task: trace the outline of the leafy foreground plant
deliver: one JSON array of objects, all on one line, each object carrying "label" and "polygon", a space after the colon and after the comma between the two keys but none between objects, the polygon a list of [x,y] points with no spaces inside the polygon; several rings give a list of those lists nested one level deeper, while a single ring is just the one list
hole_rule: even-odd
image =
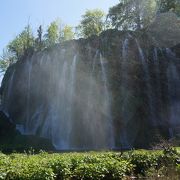
[{"label": "leafy foreground plant", "polygon": [[171,178],[179,179],[180,173],[179,154],[174,150],[166,152],[160,151],[147,151],[141,150],[139,151],[133,151],[125,152],[122,156],[120,153],[112,152],[100,152],[78,153],[64,153],[60,154],[56,153],[52,154],[49,154],[45,152],[41,152],[38,154],[29,153],[19,154],[13,154],[7,155],[0,153],[0,179],[19,180],[51,180],[58,179],[56,180],[67,179],[93,179],[97,180],[102,179],[131,179],[132,175],[136,177],[160,178],[166,177],[170,174]]}]

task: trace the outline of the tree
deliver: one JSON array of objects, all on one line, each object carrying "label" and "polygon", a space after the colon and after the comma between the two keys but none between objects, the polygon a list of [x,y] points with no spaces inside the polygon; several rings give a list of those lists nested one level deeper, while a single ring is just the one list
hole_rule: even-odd
[{"label": "tree", "polygon": [[37,31],[38,35],[38,39],[39,43],[42,43],[42,33],[43,35],[42,25],[40,25]]},{"label": "tree", "polygon": [[27,54],[33,50],[34,50],[35,39],[32,32],[30,25],[27,25],[22,32],[18,35],[8,44],[6,49],[4,49],[2,54],[0,58],[0,66],[1,72],[5,72],[9,65],[10,65],[14,63],[18,60],[23,56]]},{"label": "tree", "polygon": [[18,35],[8,44],[6,49],[4,50],[2,55],[0,58],[0,70],[4,72],[7,68],[10,65],[14,63],[22,57],[27,54],[31,52],[38,51],[44,49],[45,47],[49,47],[57,43],[69,40],[74,38],[74,34],[72,26],[64,25],[57,20],[51,23],[47,30],[47,32],[43,37],[43,29],[41,24],[37,30],[37,35],[36,39],[33,35],[30,25],[26,26],[22,32]]},{"label": "tree", "polygon": [[46,45],[48,46],[52,46],[54,44],[58,43],[59,37],[59,25],[57,20],[55,21],[53,21],[50,25],[47,30],[47,33],[45,35],[46,41]]},{"label": "tree", "polygon": [[158,8],[158,12],[161,13],[170,12],[174,12],[176,15],[180,16],[180,1],[178,0],[157,0]]},{"label": "tree", "polygon": [[76,27],[78,36],[81,36],[86,38],[91,36],[94,35],[98,35],[104,30],[105,24],[105,13],[102,11],[98,9],[93,9],[95,10],[87,10],[83,16],[79,26],[77,28]]},{"label": "tree", "polygon": [[60,31],[60,37],[59,41],[61,42],[73,39],[75,35],[73,31],[73,28],[71,26],[65,25],[64,28],[63,27]]},{"label": "tree", "polygon": [[144,28],[153,20],[156,14],[157,8],[156,4],[156,0],[120,0],[120,3],[110,8],[108,13],[107,18],[110,19],[112,26],[118,29],[130,29],[134,30]]},{"label": "tree", "polygon": [[42,50],[45,46],[43,36],[43,29],[41,24],[37,30],[36,46],[36,50]]},{"label": "tree", "polygon": [[15,54],[13,54],[6,49],[4,49],[3,52],[2,56],[0,58],[0,69],[1,69],[0,73],[5,72],[9,66],[10,65],[16,62],[17,59],[16,58],[14,55]]},{"label": "tree", "polygon": [[74,29],[71,26],[65,25],[60,21],[58,20],[54,21],[53,21],[48,28],[47,33],[46,35],[45,33],[46,41],[46,46],[48,47],[53,45],[57,43],[60,43],[64,41],[69,40],[74,38],[74,33],[72,29]]},{"label": "tree", "polygon": [[15,37],[15,39],[10,42],[7,47],[8,47],[8,51],[16,56],[17,60],[18,59],[22,56],[26,54],[30,49],[32,50],[34,46],[35,40],[30,26],[29,25],[24,28],[24,29],[19,35]]}]

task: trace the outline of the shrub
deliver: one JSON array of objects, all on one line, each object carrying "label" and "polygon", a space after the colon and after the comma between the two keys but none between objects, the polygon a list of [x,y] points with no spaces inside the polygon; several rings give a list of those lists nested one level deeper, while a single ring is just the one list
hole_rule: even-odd
[{"label": "shrub", "polygon": [[46,180],[77,179],[93,179],[97,180],[104,179],[121,179],[126,178],[132,174],[139,177],[144,176],[148,177],[149,179],[154,178],[160,177],[164,178],[174,176],[177,180],[180,174],[179,153],[173,149],[161,151],[147,151],[143,150],[135,151],[130,151],[126,152],[121,155],[119,153],[111,152],[100,152],[78,153],[69,153],[53,154],[49,154],[43,151],[38,154],[30,153],[18,154],[14,153],[9,155],[7,155],[0,153],[0,180],[6,179],[7,180]]},{"label": "shrub", "polygon": [[136,151],[132,153],[130,160],[131,163],[135,166],[134,173],[137,174],[145,175],[146,170],[147,170],[152,167],[155,167],[155,169],[158,165],[158,158],[159,154],[157,153],[152,153],[145,151],[137,151],[136,153]]}]

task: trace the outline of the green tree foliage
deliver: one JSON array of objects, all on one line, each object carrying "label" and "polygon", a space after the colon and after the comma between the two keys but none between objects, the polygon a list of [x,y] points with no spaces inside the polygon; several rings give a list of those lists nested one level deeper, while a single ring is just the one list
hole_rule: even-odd
[{"label": "green tree foliage", "polygon": [[46,46],[48,47],[53,45],[57,43],[60,43],[64,41],[70,40],[74,38],[74,34],[73,29],[72,27],[67,25],[62,25],[64,24],[57,20],[53,22],[52,22],[48,28],[47,33],[46,35],[45,33],[46,42]]},{"label": "green tree foliage", "polygon": [[1,72],[2,72],[6,71],[7,67],[12,64],[16,62],[18,60],[23,56],[29,53],[30,52],[34,51],[35,45],[35,39],[33,35],[32,30],[29,24],[28,26],[26,26],[22,32],[18,35],[8,44],[6,49],[3,52],[0,58],[0,66]]},{"label": "green tree foliage", "polygon": [[2,72],[6,71],[7,67],[15,62],[25,55],[32,52],[42,50],[47,47],[50,47],[57,43],[60,43],[64,41],[70,40],[74,38],[74,34],[72,26],[64,25],[57,20],[52,22],[49,26],[45,35],[43,35],[43,28],[41,24],[37,30],[37,37],[35,38],[31,29],[30,25],[26,26],[22,32],[18,35],[8,44],[6,49],[3,52],[0,58],[0,68]]},{"label": "green tree foliage", "polygon": [[59,37],[59,27],[57,19],[56,21],[53,21],[49,26],[47,30],[47,33],[45,35],[46,41],[46,45],[48,46],[52,46],[54,44],[58,43]]},{"label": "green tree foliage", "polygon": [[178,0],[157,0],[158,6],[158,10],[159,8],[158,12],[161,13],[169,12],[173,12],[177,15],[180,16],[180,1]]},{"label": "green tree foliage", "polygon": [[91,36],[94,35],[98,35],[104,30],[105,24],[105,13],[102,11],[98,9],[93,9],[95,10],[87,10],[83,16],[82,15],[82,19],[79,26],[77,28],[77,32],[78,36],[81,36],[86,38]]},{"label": "green tree foliage", "polygon": [[71,26],[65,25],[64,28],[63,27],[60,31],[60,36],[59,41],[61,42],[73,39],[75,35],[73,31],[73,28]]},{"label": "green tree foliage", "polygon": [[114,28],[121,29],[130,29],[135,30],[144,28],[148,27],[151,22],[153,21],[157,14],[158,13],[173,12],[177,15],[180,16],[180,1],[178,0],[120,0],[119,4],[116,5],[110,8],[109,11],[108,16],[107,16],[111,23]]},{"label": "green tree foliage", "polygon": [[13,54],[14,54],[17,59],[18,59],[22,56],[24,55],[29,51],[33,49],[35,40],[30,26],[29,24],[28,26],[26,26],[24,30],[17,36],[16,37],[15,39],[11,41],[7,47],[8,47],[8,51]]},{"label": "green tree foliage", "polygon": [[156,4],[156,0],[120,0],[120,3],[110,8],[109,11],[107,18],[109,19],[113,27],[117,28],[118,29],[130,29],[134,30],[144,28],[153,20],[156,14],[157,7]]},{"label": "green tree foliage", "polygon": [[15,58],[14,54],[13,54],[6,49],[4,49],[1,57],[0,58],[0,73],[3,72],[7,71],[6,70],[9,66],[10,65],[14,63],[14,61],[15,63],[17,59]]}]

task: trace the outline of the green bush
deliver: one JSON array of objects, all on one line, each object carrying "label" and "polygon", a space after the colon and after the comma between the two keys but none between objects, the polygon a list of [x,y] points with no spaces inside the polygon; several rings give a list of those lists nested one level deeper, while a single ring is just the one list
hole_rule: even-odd
[{"label": "green bush", "polygon": [[152,153],[145,151],[138,151],[136,152],[137,151],[133,152],[130,158],[130,162],[134,165],[135,165],[134,172],[136,174],[140,174],[144,175],[146,171],[147,170],[152,167],[155,167],[155,169],[158,165],[158,161],[159,153]]},{"label": "green bush", "polygon": [[54,180],[69,179],[67,180],[76,179],[92,179],[96,180],[105,179],[123,179],[131,176],[132,174],[137,177],[145,176],[149,178],[165,177],[174,175],[177,178],[179,178],[180,170],[179,158],[179,154],[175,150],[161,151],[150,151],[141,150],[137,151],[132,151],[126,152],[121,155],[120,153],[112,152],[100,152],[78,153],[65,153],[57,154],[59,153],[49,154],[43,151],[38,154],[34,154],[33,151],[22,154],[18,154],[14,153],[9,155],[7,155],[0,153],[0,180],[6,179],[7,180]]},{"label": "green bush", "polygon": [[61,155],[63,156],[56,155],[52,155],[51,159],[49,160],[48,165],[49,166],[53,169],[53,171],[56,175],[57,179],[66,179],[70,177],[71,177],[71,173],[70,169],[71,165],[70,160],[67,156]]},{"label": "green bush", "polygon": [[133,167],[129,162],[124,160],[120,161],[114,159],[110,159],[109,158],[105,159],[102,159],[104,160],[94,163],[83,163],[78,166],[77,167],[74,172],[74,177],[77,179],[98,179],[120,179],[130,174],[133,168]]},{"label": "green bush", "polygon": [[146,176],[148,172],[151,172],[152,170],[157,172],[160,171],[165,168],[174,169],[176,168],[180,161],[179,160],[180,156],[176,150],[172,148],[167,148],[169,149],[165,149],[162,151],[147,151],[143,150],[135,151],[132,152],[129,158],[130,162],[135,166],[134,171],[134,172],[137,176],[138,174],[141,175]]}]

